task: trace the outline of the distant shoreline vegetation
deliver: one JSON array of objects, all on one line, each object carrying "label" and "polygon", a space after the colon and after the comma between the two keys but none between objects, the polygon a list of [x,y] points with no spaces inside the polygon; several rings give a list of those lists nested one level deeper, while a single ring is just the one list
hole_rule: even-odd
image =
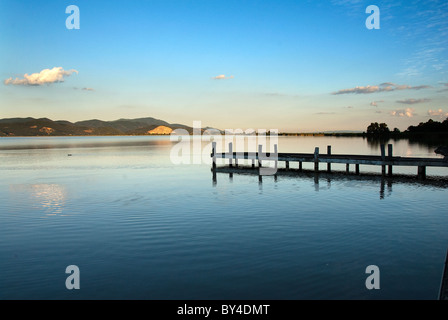
[{"label": "distant shoreline vegetation", "polygon": [[[0,137],[31,137],[54,136],[165,136],[170,135],[173,130],[180,129],[186,130],[190,135],[193,134],[193,128],[182,124],[171,124],[165,121],[148,117],[149,118],[127,119],[121,119],[113,121],[91,120],[77,122],[73,123],[64,120],[54,121],[47,118],[22,118],[0,119]],[[366,138],[371,141],[380,141],[406,139],[413,141],[419,141],[427,144],[434,145],[440,144],[444,145],[448,145],[448,118],[441,122],[435,121],[431,119],[424,123],[422,122],[415,126],[409,126],[408,129],[402,132],[397,128],[390,130],[386,123],[373,122],[368,126],[364,132],[348,131],[300,132],[293,133],[283,132],[278,133],[279,136],[328,137],[361,137]],[[225,135],[225,130],[214,129]],[[201,128],[202,131],[214,128]],[[269,130],[266,134],[270,134]]]}]

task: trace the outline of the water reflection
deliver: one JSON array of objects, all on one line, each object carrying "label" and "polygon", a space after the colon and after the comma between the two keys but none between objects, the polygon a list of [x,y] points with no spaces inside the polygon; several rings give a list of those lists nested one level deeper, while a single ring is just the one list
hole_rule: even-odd
[{"label": "water reflection", "polygon": [[431,136],[430,138],[420,137],[412,137],[404,138],[390,137],[386,138],[382,137],[370,137],[362,138],[367,140],[367,145],[372,149],[379,149],[381,144],[387,145],[388,144],[394,144],[404,143],[408,145],[410,149],[421,149],[426,150],[429,155],[436,156],[434,150],[439,146],[446,145],[446,137]]},{"label": "water reflection", "polygon": [[234,174],[241,175],[247,175],[258,176],[258,181],[260,192],[262,189],[263,182],[273,181],[275,183],[280,183],[284,179],[298,179],[312,182],[316,192],[321,191],[321,182],[326,181],[326,190],[330,189],[333,181],[346,181],[350,182],[352,186],[365,181],[374,182],[379,188],[379,198],[382,200],[392,195],[394,184],[403,184],[428,186],[445,189],[448,188],[448,179],[439,177],[429,178],[423,180],[415,178],[414,176],[404,175],[385,176],[377,174],[353,174],[334,171],[330,173],[323,171],[316,172],[311,170],[291,170],[279,169],[275,175],[271,176],[260,176],[258,170],[247,167],[232,168],[228,167],[219,167],[215,170],[212,169],[212,175],[213,187],[216,187],[218,183],[218,174],[223,176],[228,175],[229,182],[233,182]]},{"label": "water reflection", "polygon": [[39,207],[44,210],[47,216],[58,215],[62,215],[65,205],[67,197],[67,193],[65,187],[61,185],[57,184],[34,184],[30,185],[11,185],[9,190],[22,200],[28,198],[30,202],[33,207]]},{"label": "water reflection", "polygon": [[60,149],[85,148],[108,147],[137,146],[160,146],[171,145],[173,144],[168,137],[160,136],[134,136],[121,136],[115,137],[111,137],[28,137],[24,138],[20,137],[11,137],[0,139],[0,150],[24,150],[28,149],[32,150],[37,149]]}]

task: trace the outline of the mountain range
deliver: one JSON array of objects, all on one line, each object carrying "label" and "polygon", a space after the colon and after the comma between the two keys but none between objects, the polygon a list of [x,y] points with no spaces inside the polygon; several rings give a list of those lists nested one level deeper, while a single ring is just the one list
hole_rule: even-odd
[{"label": "mountain range", "polygon": [[150,117],[133,119],[121,119],[113,121],[106,121],[95,119],[76,122],[72,122],[64,120],[59,120],[55,121],[47,118],[18,118],[0,119],[0,136],[68,136],[129,135],[169,134],[176,129],[185,129],[191,134],[194,128],[180,124],[172,124],[165,121]]}]

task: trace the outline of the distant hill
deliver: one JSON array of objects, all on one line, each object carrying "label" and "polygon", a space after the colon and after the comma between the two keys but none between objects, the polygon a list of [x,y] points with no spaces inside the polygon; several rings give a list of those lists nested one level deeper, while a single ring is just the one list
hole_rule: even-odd
[{"label": "distant hill", "polygon": [[165,121],[149,117],[145,118],[131,119],[121,119],[113,121],[105,121],[96,119],[81,121],[73,123],[65,120],[54,121],[47,118],[41,118],[37,119],[29,117],[27,118],[20,118],[0,119],[0,136],[78,136],[101,135],[137,135],[168,134],[169,130],[184,129],[191,133],[194,129],[186,125],[176,124],[171,124]]}]

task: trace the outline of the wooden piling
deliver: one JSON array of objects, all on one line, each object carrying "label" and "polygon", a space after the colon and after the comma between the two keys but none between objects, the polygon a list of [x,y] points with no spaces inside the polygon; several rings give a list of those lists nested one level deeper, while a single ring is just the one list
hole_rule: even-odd
[{"label": "wooden piling", "polygon": [[287,161],[285,162],[286,170],[289,170],[289,161]]},{"label": "wooden piling", "polygon": [[216,142],[212,142],[212,168],[215,172],[216,168]]},{"label": "wooden piling", "polygon": [[258,167],[261,168],[262,166],[262,162],[261,158],[262,152],[262,145],[259,145],[258,148]]},{"label": "wooden piling", "polygon": [[347,162],[346,167],[346,172],[347,174],[351,171],[349,171],[349,166],[350,166]]},{"label": "wooden piling", "polygon": [[233,167],[233,163],[232,165],[233,159],[233,145],[231,141],[229,144],[229,156],[230,154],[229,161],[229,166],[230,168]]},{"label": "wooden piling", "polygon": [[279,168],[278,167],[278,146],[276,143],[274,146],[275,162],[275,169]]},{"label": "wooden piling", "polygon": [[[331,173],[331,164],[329,161],[327,164],[327,172],[330,173]],[[327,154],[330,155],[331,155],[331,145],[327,146]]]},{"label": "wooden piling", "polygon": [[299,172],[302,172],[303,170],[303,166],[301,160],[299,163]]},{"label": "wooden piling", "polygon": [[360,173],[360,166],[361,165],[357,164],[355,166],[355,171],[356,175],[359,175]]},{"label": "wooden piling", "polygon": [[[381,153],[381,157],[382,161],[385,161],[385,146],[386,145],[382,144],[380,146]],[[386,166],[384,165],[382,165],[382,175],[384,176],[386,173]]]},{"label": "wooden piling", "polygon": [[317,147],[315,148],[314,157],[314,171],[318,172],[319,170],[319,147]]},{"label": "wooden piling", "polygon": [[[388,144],[388,157],[390,161],[392,161],[393,153],[393,146],[392,144]],[[393,172],[392,165],[389,165],[388,168],[388,175],[391,176],[392,176]]]},{"label": "wooden piling", "polygon": [[418,178],[421,179],[425,179],[426,177],[426,166],[418,166]]}]

